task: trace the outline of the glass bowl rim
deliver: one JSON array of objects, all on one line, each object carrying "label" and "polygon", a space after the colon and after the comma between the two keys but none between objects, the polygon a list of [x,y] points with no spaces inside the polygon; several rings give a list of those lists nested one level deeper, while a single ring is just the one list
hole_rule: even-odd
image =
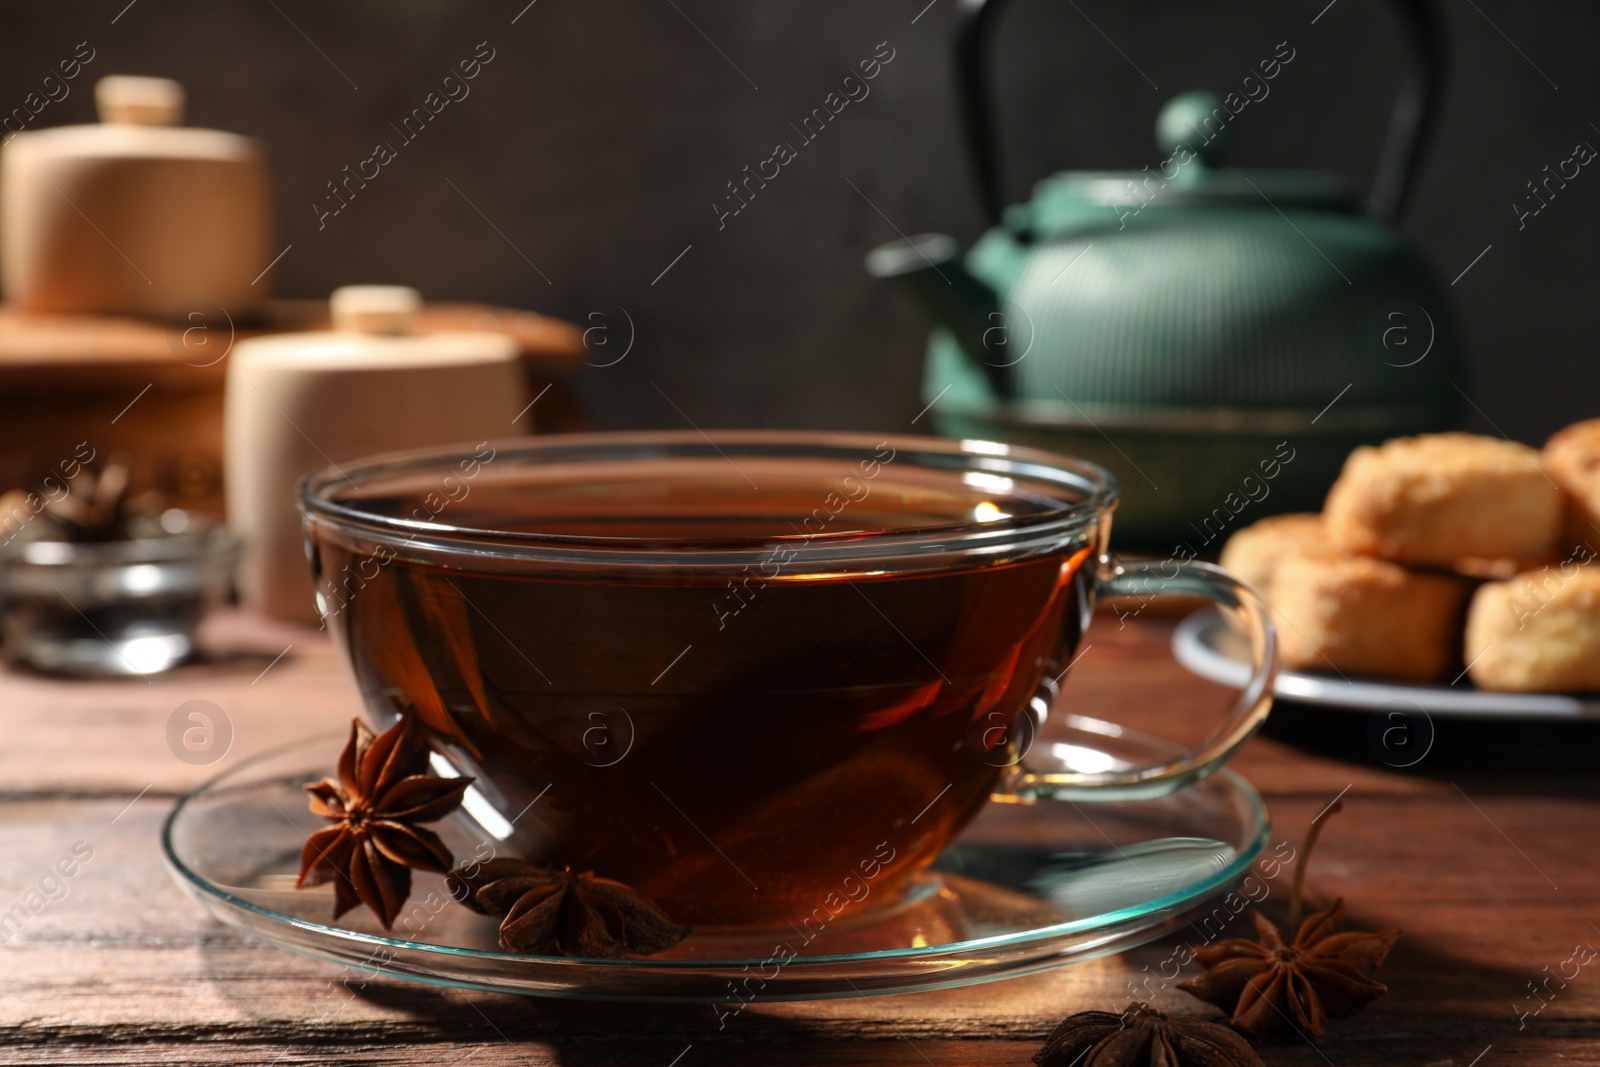
[{"label": "glass bowl rim", "polygon": [[[188,524],[183,530],[100,541],[75,541],[62,537],[40,536],[20,537],[0,543],[0,564],[10,568],[83,569],[111,568],[145,564],[184,564],[237,553],[243,549],[241,540],[220,517],[189,509],[174,508],[165,510],[182,512]],[[139,515],[137,519],[157,519],[156,515]]]},{"label": "glass bowl rim", "polygon": [[[1119,483],[1109,471],[1087,460],[1000,442],[920,436],[780,430],[675,430],[557,434],[450,445],[376,455],[342,465],[330,464],[305,476],[297,487],[297,502],[308,525],[317,521],[383,543],[515,558],[538,559],[552,556],[631,563],[656,562],[679,564],[765,557],[776,546],[791,544],[836,560],[929,552],[1002,551],[1033,543],[1053,543],[1098,521],[1116,507]],[[870,532],[853,531],[739,536],[710,540],[560,534],[499,530],[383,515],[335,499],[342,485],[393,474],[436,471],[445,476],[463,461],[483,458],[471,449],[492,446],[494,459],[510,455],[526,461],[548,456],[639,459],[672,454],[723,456],[729,448],[751,456],[786,448],[792,454],[877,456],[876,450],[888,446],[897,462],[903,452],[962,464],[963,471],[1025,477],[1073,488],[1082,498],[1047,511],[1017,518],[910,526]]]}]

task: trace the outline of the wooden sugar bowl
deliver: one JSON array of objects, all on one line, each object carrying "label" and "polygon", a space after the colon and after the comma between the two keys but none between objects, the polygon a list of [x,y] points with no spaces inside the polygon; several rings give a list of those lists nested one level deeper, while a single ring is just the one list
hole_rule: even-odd
[{"label": "wooden sugar bowl", "polygon": [[233,318],[248,317],[269,294],[270,277],[259,277],[271,259],[271,197],[263,147],[257,140],[221,131],[180,127],[186,97],[179,83],[159,78],[107,76],[95,85],[100,123],[18,132],[0,153],[0,281],[8,303],[25,312],[125,314],[177,319],[192,306],[219,305]]}]

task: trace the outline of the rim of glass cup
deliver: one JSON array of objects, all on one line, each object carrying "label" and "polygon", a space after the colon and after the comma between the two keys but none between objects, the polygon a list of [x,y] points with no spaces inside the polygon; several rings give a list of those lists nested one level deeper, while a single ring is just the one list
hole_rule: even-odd
[{"label": "rim of glass cup", "polygon": [[[775,546],[791,546],[807,562],[885,561],[895,557],[1001,553],[1057,546],[1103,520],[1117,506],[1118,484],[1111,472],[1089,461],[1010,444],[982,440],[796,431],[630,431],[552,435],[389,453],[314,471],[302,480],[296,497],[309,525],[320,522],[380,544],[437,553],[466,552],[478,558],[618,565],[727,565],[769,558]],[[492,529],[379,514],[338,498],[348,488],[358,489],[381,477],[438,471],[442,479],[464,461],[535,463],[700,458],[734,461],[739,457],[834,457],[859,461],[878,459],[882,465],[912,461],[916,466],[1042,482],[1077,496],[1055,508],[1020,516],[868,531],[856,529],[810,533],[745,535],[713,539],[560,534]],[[474,450],[486,445],[494,449],[490,461]],[[892,449],[892,459],[881,460],[883,448]]]}]

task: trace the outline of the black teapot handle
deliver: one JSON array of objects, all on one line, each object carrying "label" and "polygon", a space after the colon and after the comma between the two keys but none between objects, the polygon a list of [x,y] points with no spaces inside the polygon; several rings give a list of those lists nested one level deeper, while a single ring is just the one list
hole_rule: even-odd
[{"label": "black teapot handle", "polygon": [[[1394,223],[1406,204],[1418,163],[1432,133],[1446,72],[1446,51],[1442,26],[1434,0],[1391,0],[1405,30],[1407,51],[1405,67],[1372,188],[1371,201],[1375,216]],[[996,119],[987,69],[987,51],[1000,14],[1010,0],[957,0],[955,16],[956,69],[963,130],[989,223],[997,226],[1006,203],[1001,177]]]}]

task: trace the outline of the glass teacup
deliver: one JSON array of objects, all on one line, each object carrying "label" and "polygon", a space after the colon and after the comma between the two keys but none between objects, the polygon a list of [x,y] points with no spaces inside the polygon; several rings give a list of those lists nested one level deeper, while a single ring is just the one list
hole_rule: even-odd
[{"label": "glass teacup", "polygon": [[[1261,722],[1269,709],[1274,637],[1264,608],[1249,588],[1207,564],[1115,563],[1106,553],[1117,484],[1091,463],[989,442],[748,432],[606,434],[521,440],[377,458],[312,474],[300,489],[321,611],[358,683],[375,726],[413,714],[445,760],[478,779],[474,813],[502,852],[623,881],[651,897],[675,920],[698,927],[803,925],[813,915],[861,914],[895,901],[992,796],[1008,800],[1164,793],[1217,769]],[[1029,772],[1025,756],[1100,595],[1203,595],[1234,615],[1253,646],[1255,671],[1227,718],[1197,750],[1163,765],[1048,774]]]}]

